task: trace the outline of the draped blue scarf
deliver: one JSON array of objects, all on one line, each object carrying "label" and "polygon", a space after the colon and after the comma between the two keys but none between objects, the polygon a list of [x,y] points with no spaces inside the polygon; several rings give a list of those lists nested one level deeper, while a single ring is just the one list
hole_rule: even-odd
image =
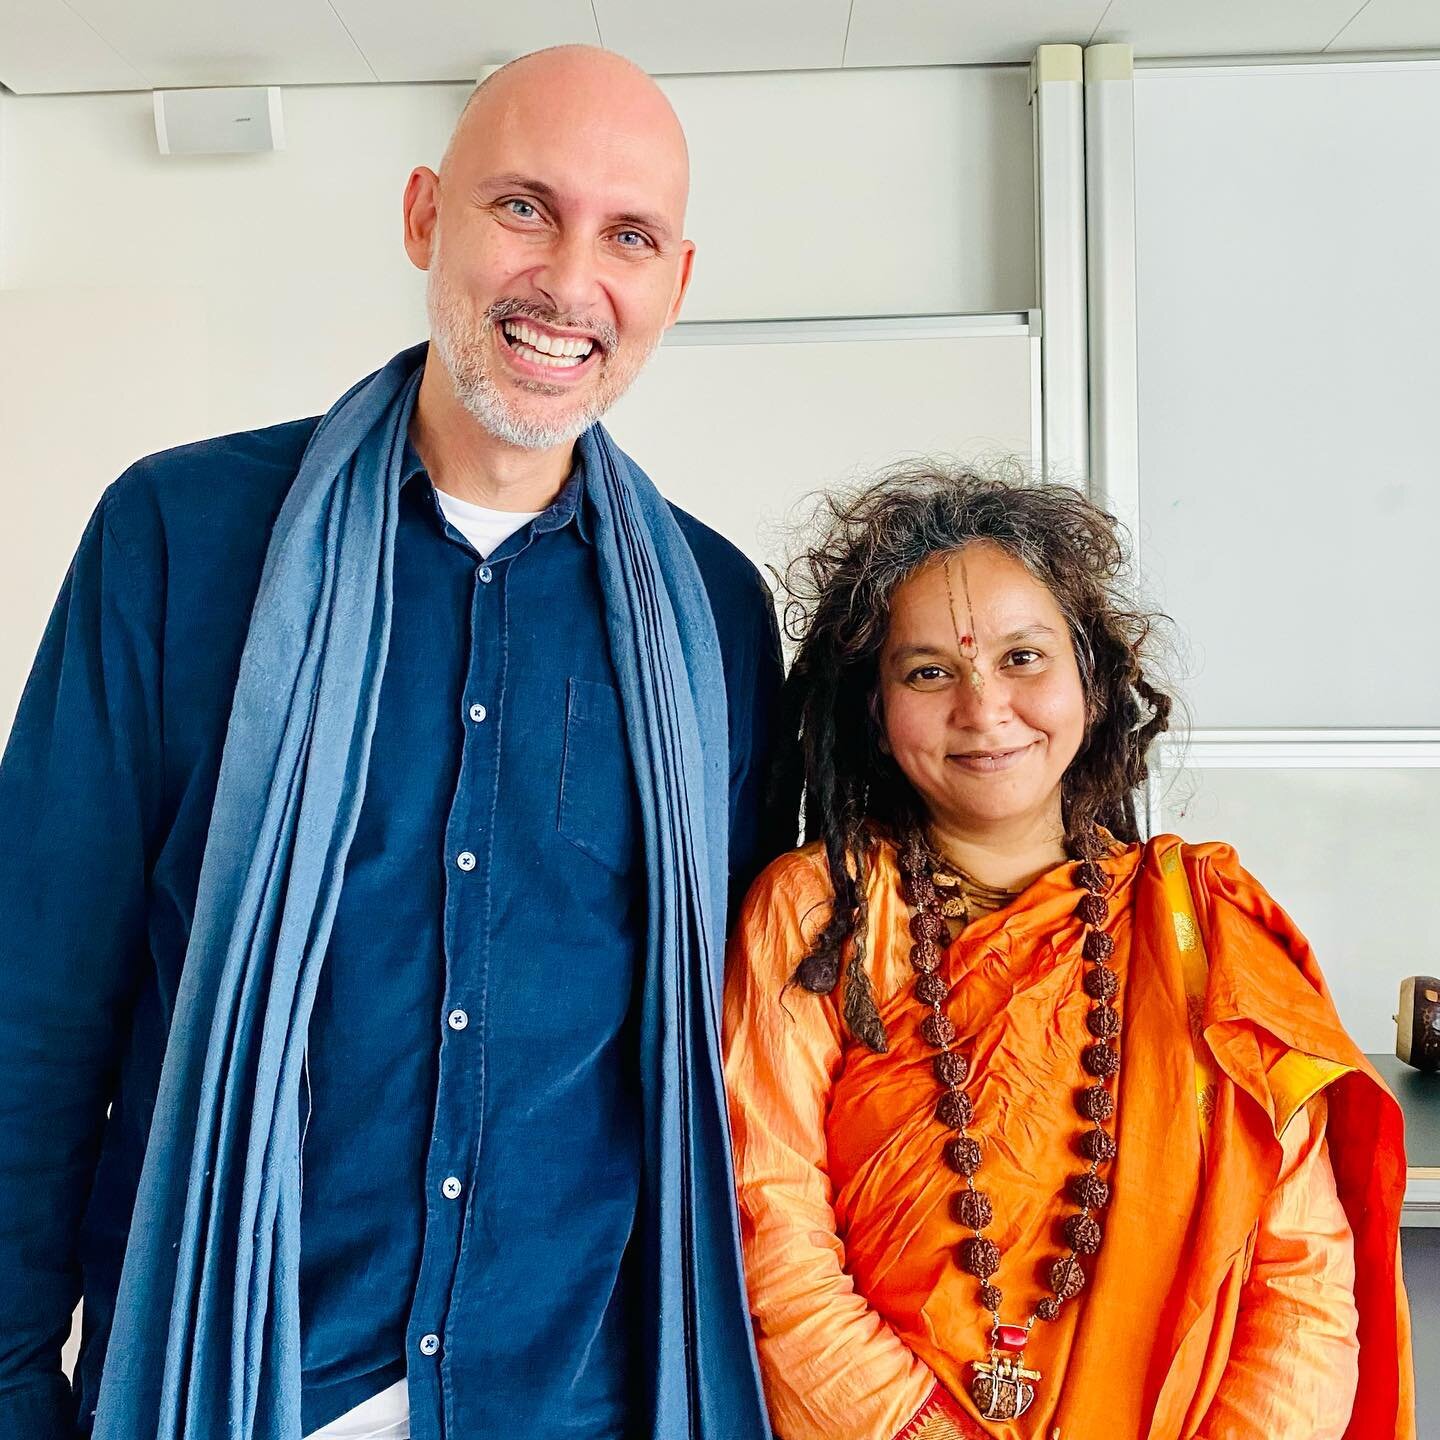
[{"label": "draped blue scarf", "polygon": [[[300,1233],[300,1076],[311,1012],[363,797],[391,624],[393,561],[402,457],[426,353],[419,345],[350,389],[318,424],[272,533],[233,701],[192,926],[123,1268],[93,1434],[103,1440],[301,1440]],[[648,882],[648,927],[640,1021],[645,1143],[646,1320],[656,1440],[753,1440],[767,1435],[740,1260],[718,1036],[728,860],[728,751],[725,685],[715,624],[695,560],[665,500],[598,424],[580,438],[608,629],[641,806]]]}]

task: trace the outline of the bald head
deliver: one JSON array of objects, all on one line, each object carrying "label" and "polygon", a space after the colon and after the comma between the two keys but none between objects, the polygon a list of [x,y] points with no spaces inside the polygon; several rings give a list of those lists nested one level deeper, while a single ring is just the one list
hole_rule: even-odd
[{"label": "bald head", "polygon": [[464,167],[471,151],[496,127],[554,127],[567,121],[575,134],[580,126],[617,129],[646,136],[658,171],[667,171],[670,183],[680,186],[679,217],[682,221],[689,188],[689,157],[684,132],[669,100],[646,71],[615,52],[587,45],[564,45],[533,52],[506,63],[474,88],[453,131],[441,165],[440,176]]},{"label": "bald head", "polygon": [[694,247],[683,235],[690,169],[684,135],[670,103],[649,76],[621,56],[592,47],[566,46],[530,54],[502,68],[475,89],[457,125],[438,174],[422,166],[410,175],[405,198],[406,248],[416,266],[429,271],[428,300],[433,344],[427,374],[433,396],[444,386],[466,411],[505,443],[540,449],[568,442],[622,394],[679,313],[692,271]]}]

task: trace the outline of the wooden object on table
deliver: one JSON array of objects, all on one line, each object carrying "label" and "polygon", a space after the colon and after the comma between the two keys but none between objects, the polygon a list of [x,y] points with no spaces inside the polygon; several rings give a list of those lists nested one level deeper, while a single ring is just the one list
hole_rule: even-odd
[{"label": "wooden object on table", "polygon": [[1440,979],[1430,976],[1411,976],[1402,981],[1399,1010],[1395,1017],[1397,1027],[1396,1056],[1402,1061],[1421,1070],[1433,1071],[1440,1070]]}]

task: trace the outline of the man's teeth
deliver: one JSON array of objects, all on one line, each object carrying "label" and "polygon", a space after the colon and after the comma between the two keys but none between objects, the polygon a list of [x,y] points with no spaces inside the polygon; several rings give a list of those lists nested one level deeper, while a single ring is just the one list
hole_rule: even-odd
[{"label": "man's teeth", "polygon": [[554,368],[573,368],[582,363],[592,350],[594,342],[588,339],[555,337],[536,330],[520,321],[504,321],[503,330],[524,359],[530,362]]}]

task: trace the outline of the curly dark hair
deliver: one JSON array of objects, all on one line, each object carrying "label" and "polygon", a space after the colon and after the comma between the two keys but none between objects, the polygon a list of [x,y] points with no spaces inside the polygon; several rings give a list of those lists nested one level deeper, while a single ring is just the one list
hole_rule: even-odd
[{"label": "curly dark hair", "polygon": [[924,839],[926,815],[922,802],[884,748],[874,700],[894,591],[932,559],[980,541],[1005,550],[1047,587],[1067,620],[1088,708],[1082,745],[1061,781],[1066,845],[1077,858],[1098,853],[1097,825],[1126,842],[1139,839],[1134,794],[1145,783],[1150,745],[1167,729],[1173,701],[1145,672],[1153,627],[1160,616],[1134,609],[1121,582],[1127,558],[1118,523],[1069,485],[1033,482],[1017,464],[982,473],[931,461],[898,467],[859,487],[821,495],[809,529],[814,538],[780,576],[786,594],[785,631],[799,647],[780,697],[778,743],[767,796],[766,845],[771,854],[822,839],[834,895],[832,914],[795,972],[794,981],[813,993],[833,992],[848,948],[843,1010],[850,1031],[878,1052],[888,1046],[864,964],[866,852],[879,832],[901,843]]}]

